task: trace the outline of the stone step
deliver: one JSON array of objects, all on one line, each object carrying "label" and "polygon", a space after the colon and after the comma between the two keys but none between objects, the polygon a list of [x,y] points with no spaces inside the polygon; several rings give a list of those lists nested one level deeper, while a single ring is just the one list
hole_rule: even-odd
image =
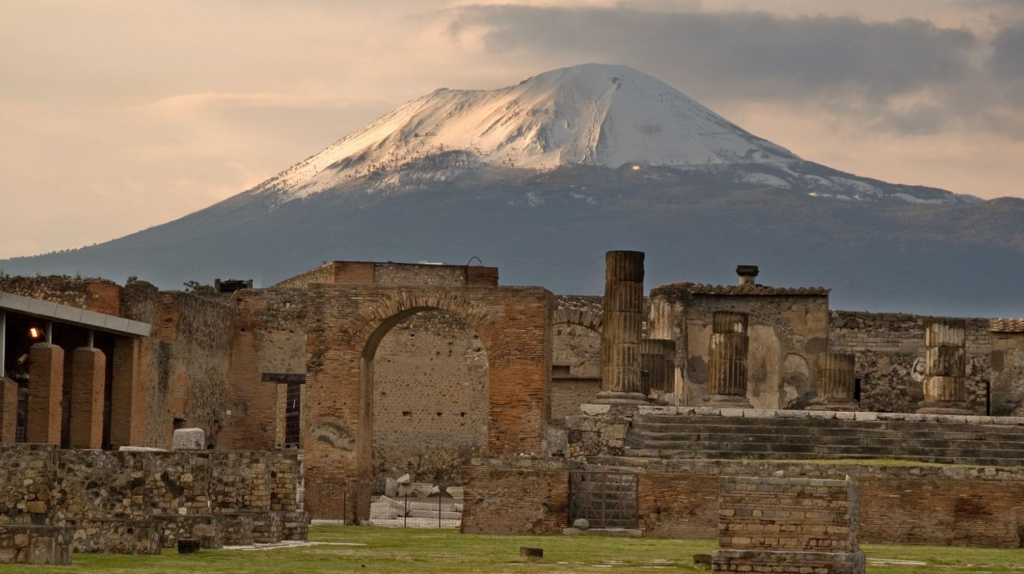
[{"label": "stone step", "polygon": [[970,441],[962,441],[906,443],[874,444],[830,444],[811,438],[783,440],[772,440],[768,437],[751,437],[765,440],[735,441],[650,441],[633,445],[627,445],[627,449],[634,450],[641,448],[704,451],[734,451],[738,454],[768,450],[780,452],[852,452],[875,453],[881,455],[898,454],[944,456],[1004,456],[1010,459],[1024,459],[1024,449],[1008,448],[1003,443],[989,443]]},{"label": "stone step", "polygon": [[892,432],[905,433],[965,433],[994,434],[1021,437],[1024,441],[1024,427],[1018,427],[994,425],[948,425],[944,424],[895,421],[883,423],[840,421],[795,420],[764,418],[739,418],[717,417],[692,420],[678,416],[667,422],[652,423],[635,420],[631,430],[660,433],[683,432],[694,432],[693,429],[720,429],[719,432],[742,433],[751,432],[755,429],[774,429],[787,431],[830,432],[860,433],[867,434]]},{"label": "stone step", "polygon": [[[408,503],[408,509],[411,511],[425,511],[437,513],[439,509],[439,504],[435,501],[422,501],[420,500],[414,501],[410,499]],[[440,510],[443,512],[456,512],[456,506],[462,506],[458,503],[450,501],[443,501],[440,505]],[[403,504],[404,499],[398,497],[397,501]]]},{"label": "stone step", "polygon": [[641,445],[678,444],[708,442],[730,442],[742,444],[752,442],[807,442],[813,440],[816,444],[833,445],[890,446],[920,446],[934,448],[954,448],[960,446],[971,446],[979,448],[990,448],[994,446],[1000,450],[1019,450],[1024,452],[1024,441],[1010,439],[1020,438],[1006,435],[977,436],[969,433],[939,433],[923,437],[919,436],[902,436],[897,433],[873,436],[849,435],[838,433],[821,434],[817,433],[754,433],[747,435],[741,435],[730,433],[663,433],[631,432],[627,438],[626,445]]},{"label": "stone step", "polygon": [[901,454],[895,455],[881,455],[870,453],[836,452],[786,452],[770,451],[738,453],[732,450],[720,451],[709,450],[705,451],[657,449],[644,449],[642,450],[629,450],[624,458],[632,463],[635,468],[642,468],[640,461],[654,459],[731,460],[736,459],[771,460],[845,459],[870,459],[885,458],[943,464],[959,464],[975,466],[1024,466],[1024,458],[1010,458],[1003,456],[937,456]]},{"label": "stone step", "polygon": [[705,416],[687,416],[681,415],[671,416],[639,415],[632,420],[635,427],[651,426],[704,424],[737,427],[767,425],[775,427],[789,427],[812,428],[818,427],[859,429],[924,430],[932,429],[955,430],[994,430],[998,432],[1007,432],[1024,434],[1024,426],[997,424],[980,424],[953,422],[925,421],[881,420],[874,421],[834,419],[802,418],[756,418]]}]

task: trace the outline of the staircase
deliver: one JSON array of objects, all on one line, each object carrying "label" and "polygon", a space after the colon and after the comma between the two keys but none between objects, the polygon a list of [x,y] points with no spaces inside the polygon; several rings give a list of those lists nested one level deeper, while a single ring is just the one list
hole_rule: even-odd
[{"label": "staircase", "polygon": [[648,459],[747,459],[770,460],[855,459],[895,458],[921,462],[986,466],[1024,466],[1024,426],[928,421],[872,421],[802,418],[752,418],[688,415],[636,415],[626,439],[625,458]]}]

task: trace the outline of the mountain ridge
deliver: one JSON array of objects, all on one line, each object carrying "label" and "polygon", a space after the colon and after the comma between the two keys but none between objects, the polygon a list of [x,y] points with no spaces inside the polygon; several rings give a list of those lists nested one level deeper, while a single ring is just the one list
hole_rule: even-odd
[{"label": "mountain ridge", "polygon": [[[764,284],[796,287],[814,285],[832,287],[833,307],[941,315],[1022,316],[1018,287],[1024,280],[1024,201],[1013,199],[985,201],[935,188],[895,184],[839,171],[799,157],[732,124],[695,102],[654,114],[690,127],[677,129],[667,119],[659,137],[639,129],[650,105],[620,113],[613,100],[598,126],[618,135],[598,154],[601,137],[577,131],[582,103],[550,98],[564,86],[581,98],[605,94],[623,68],[582,66],[589,73],[565,78],[574,68],[556,70],[499,91],[433,91],[391,127],[397,109],[254,188],[185,217],[102,244],[72,251],[0,261],[0,270],[7,273],[78,273],[120,280],[132,275],[171,289],[190,279],[208,283],[216,277],[252,278],[264,287],[330,260],[441,261],[463,264],[475,256],[502,269],[502,283],[541,285],[562,293],[601,293],[604,250],[636,249],[648,252],[648,287],[680,280],[730,284],[735,263],[760,264]],[[453,117],[481,129],[438,133],[450,147],[401,156],[395,151],[419,141],[416,130],[437,128]],[[694,109],[729,129],[725,144],[689,124]],[[630,106],[641,96],[628,96],[629,85],[654,82],[690,101],[685,95],[635,70],[615,91]],[[720,152],[717,163],[684,165],[683,160]],[[574,128],[561,134],[542,129],[553,121]],[[661,154],[635,161],[632,152],[651,148]],[[530,166],[501,161],[530,152]],[[470,92],[489,103],[483,108],[460,98]],[[491,136],[505,129],[485,147],[475,141],[480,134]],[[659,143],[666,138],[684,141],[686,150]],[[631,136],[645,136],[639,147]]]}]

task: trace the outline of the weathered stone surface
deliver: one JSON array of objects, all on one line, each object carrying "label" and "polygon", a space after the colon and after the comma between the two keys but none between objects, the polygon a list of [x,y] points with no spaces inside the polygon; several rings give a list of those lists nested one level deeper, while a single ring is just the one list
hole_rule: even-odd
[{"label": "weathered stone surface", "polygon": [[185,428],[173,430],[172,447],[173,451],[200,451],[205,449],[205,444],[206,440],[205,433],[202,428]]},{"label": "weathered stone surface", "polygon": [[71,550],[72,528],[64,526],[0,525],[0,564],[65,565],[71,565]]}]

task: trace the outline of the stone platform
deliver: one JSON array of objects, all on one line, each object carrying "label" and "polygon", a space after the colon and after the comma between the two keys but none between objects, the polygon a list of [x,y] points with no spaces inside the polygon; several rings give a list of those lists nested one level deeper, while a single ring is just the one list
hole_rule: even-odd
[{"label": "stone platform", "polygon": [[583,411],[591,414],[567,419],[570,456],[614,455],[638,459],[696,459],[717,460],[740,459],[772,460],[855,459],[893,458],[928,463],[986,466],[1024,466],[1024,418],[860,412],[804,411],[643,406],[629,411],[619,408],[604,410],[602,405],[587,405]]}]

